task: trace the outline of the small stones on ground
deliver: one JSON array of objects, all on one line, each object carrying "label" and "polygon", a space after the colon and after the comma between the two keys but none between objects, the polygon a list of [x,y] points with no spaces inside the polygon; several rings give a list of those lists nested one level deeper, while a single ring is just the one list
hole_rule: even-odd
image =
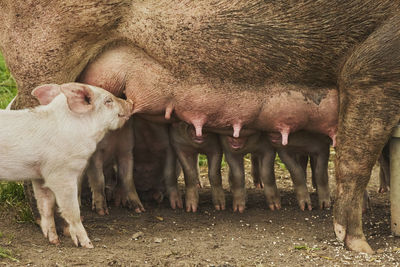
[{"label": "small stones on ground", "polygon": [[134,233],[131,238],[131,239],[136,240],[137,240],[144,235],[144,233],[140,231],[135,233]]},{"label": "small stones on ground", "polygon": [[99,238],[94,238],[93,240],[94,242],[98,242],[102,240]]},{"label": "small stones on ground", "polygon": [[156,237],[155,239],[154,237],[154,243],[161,243],[162,242],[162,238],[160,238]]}]

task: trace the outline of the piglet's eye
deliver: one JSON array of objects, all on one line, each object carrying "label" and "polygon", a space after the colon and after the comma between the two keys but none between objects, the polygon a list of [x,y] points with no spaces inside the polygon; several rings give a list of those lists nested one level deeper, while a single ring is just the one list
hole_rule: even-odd
[{"label": "piglet's eye", "polygon": [[113,101],[113,99],[111,98],[106,98],[104,102],[106,104],[111,104]]}]

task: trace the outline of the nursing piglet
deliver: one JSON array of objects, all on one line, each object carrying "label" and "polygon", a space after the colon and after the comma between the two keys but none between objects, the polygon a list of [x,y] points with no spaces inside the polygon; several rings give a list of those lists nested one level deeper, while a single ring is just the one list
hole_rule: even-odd
[{"label": "nursing piglet", "polygon": [[87,248],[92,248],[93,246],[81,222],[78,198],[78,180],[85,168],[98,143],[104,136],[108,130],[115,130],[123,126],[130,116],[133,108],[132,103],[123,100],[100,88],[77,83],[69,83],[60,85],[52,84],[39,86],[31,92],[39,101],[41,105],[33,109],[15,110],[0,110],[0,179],[12,181],[23,180],[32,180],[34,192],[41,217],[40,226],[45,236],[53,244],[59,243],[54,220],[54,210],[56,202],[62,216],[69,225],[69,229],[73,242]]},{"label": "nursing piglet", "polygon": [[[91,158],[86,173],[92,193],[92,209],[96,211],[99,215],[103,215],[108,214],[108,210],[105,192],[105,173],[113,173],[114,165],[116,166],[116,174],[117,184],[120,184],[122,203],[139,213],[145,210],[137,194],[133,177],[133,155],[134,139],[132,122],[132,118],[120,129],[108,132],[101,142],[98,145],[96,151]],[[107,178],[112,179],[112,177]]]}]

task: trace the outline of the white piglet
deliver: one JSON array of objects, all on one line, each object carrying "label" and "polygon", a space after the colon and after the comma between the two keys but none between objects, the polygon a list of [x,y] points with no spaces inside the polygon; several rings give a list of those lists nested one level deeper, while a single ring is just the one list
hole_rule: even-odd
[{"label": "white piglet", "polygon": [[56,202],[62,216],[69,225],[69,229],[73,242],[87,248],[92,248],[93,246],[81,222],[78,195],[77,183],[98,143],[104,136],[108,130],[114,130],[122,127],[132,113],[133,107],[132,103],[118,98],[100,88],[78,83],[69,83],[60,85],[52,84],[39,86],[32,91],[32,95],[38,99],[41,105],[31,109],[15,110],[0,110],[0,179],[12,181],[23,180],[32,180],[33,188],[41,218],[40,226],[45,236],[53,244],[59,243],[54,220],[54,208]]}]

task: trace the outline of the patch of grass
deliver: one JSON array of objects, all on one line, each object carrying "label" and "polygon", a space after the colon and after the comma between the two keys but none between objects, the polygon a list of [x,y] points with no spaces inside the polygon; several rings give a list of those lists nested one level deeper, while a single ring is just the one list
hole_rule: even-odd
[{"label": "patch of grass", "polygon": [[[202,167],[206,167],[208,166],[207,157],[205,155],[201,154],[199,156],[199,166]],[[226,165],[227,164],[225,159],[225,155],[224,154],[222,159],[221,166],[223,169]]]},{"label": "patch of grass", "polygon": [[6,258],[11,260],[15,262],[19,262],[19,260],[14,257],[13,256],[11,251],[4,248],[0,247],[0,258]]},{"label": "patch of grass", "polygon": [[17,89],[15,81],[10,73],[10,72],[6,66],[5,63],[3,56],[0,53],[0,109],[4,109],[17,93]]},{"label": "patch of grass", "polygon": [[207,157],[205,155],[201,154],[200,154],[198,159],[199,165],[200,167],[207,166],[208,166]]},{"label": "patch of grass", "polygon": [[24,190],[22,183],[10,182],[0,182],[0,206],[3,208],[7,208],[16,211],[16,220],[21,223],[32,222],[34,221],[32,212],[28,204],[25,199]]},{"label": "patch of grass", "polygon": [[281,160],[279,156],[280,155],[276,155],[275,162],[275,164],[279,166],[279,168],[283,170],[287,170],[286,166]]}]

